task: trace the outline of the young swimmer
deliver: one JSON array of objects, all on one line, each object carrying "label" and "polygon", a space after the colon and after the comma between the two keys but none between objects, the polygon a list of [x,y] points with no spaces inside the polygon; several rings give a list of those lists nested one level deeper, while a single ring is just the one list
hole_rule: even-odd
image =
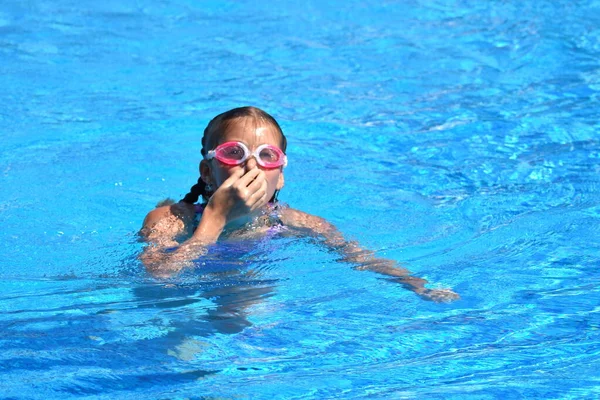
[{"label": "young swimmer", "polygon": [[361,248],[357,243],[346,241],[338,230],[324,219],[287,207],[279,206],[277,202],[278,193],[284,187],[284,168],[287,164],[286,149],[287,141],[279,125],[272,116],[255,107],[241,107],[222,113],[211,120],[204,131],[201,151],[203,158],[199,165],[200,177],[187,195],[177,203],[159,206],[147,215],[140,233],[149,244],[140,257],[147,269],[155,275],[167,276],[194,265],[193,261],[205,254],[208,246],[219,240],[229,240],[268,235],[277,232],[301,236],[308,235],[321,238],[326,246],[344,256],[342,260],[356,265],[356,270],[369,270],[388,276],[425,299],[440,302],[449,302],[460,297],[449,289],[425,289],[426,280],[411,275],[409,271],[398,266],[394,261],[376,257],[373,252]]}]

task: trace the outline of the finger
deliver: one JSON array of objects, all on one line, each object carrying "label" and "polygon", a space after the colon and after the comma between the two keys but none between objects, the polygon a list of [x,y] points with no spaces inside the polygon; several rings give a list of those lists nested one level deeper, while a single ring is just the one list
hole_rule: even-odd
[{"label": "finger", "polygon": [[254,211],[264,206],[268,203],[267,192],[265,191],[260,190],[256,195],[255,201],[254,202],[250,207],[251,211]]},{"label": "finger", "polygon": [[224,181],[221,186],[225,187],[229,187],[242,178],[244,174],[244,169],[239,169],[241,170],[234,171],[233,174]]},{"label": "finger", "polygon": [[247,203],[251,208],[257,208],[261,206],[263,204],[257,204],[262,202],[263,197],[266,197],[267,193],[266,187],[261,186],[248,198]]},{"label": "finger", "polygon": [[253,210],[257,209],[263,206],[268,203],[267,192],[267,188],[268,188],[266,180],[264,180],[257,191],[249,198],[248,203]]},{"label": "finger", "polygon": [[265,176],[263,171],[257,169],[256,171],[252,170],[247,173],[239,180],[234,184],[234,187],[237,192],[239,196],[247,201],[261,186],[261,182],[265,180]]},{"label": "finger", "polygon": [[[247,200],[254,193],[247,187],[255,178],[261,171],[257,169],[255,170],[251,170],[245,173],[243,169],[239,169],[237,174],[236,174],[239,178],[231,184],[230,193],[236,198],[243,201],[248,206]],[[252,188],[255,190],[257,188]],[[243,175],[240,177],[239,175]]]},{"label": "finger", "polygon": [[264,172],[259,169],[259,168],[255,167],[248,171],[243,177],[239,179],[239,185],[242,186],[246,187],[250,185],[257,177],[259,175]]},{"label": "finger", "polygon": [[260,189],[262,186],[266,184],[266,176],[264,172],[260,170],[260,173],[256,176],[254,180],[248,184],[247,188],[250,193],[253,193]]}]

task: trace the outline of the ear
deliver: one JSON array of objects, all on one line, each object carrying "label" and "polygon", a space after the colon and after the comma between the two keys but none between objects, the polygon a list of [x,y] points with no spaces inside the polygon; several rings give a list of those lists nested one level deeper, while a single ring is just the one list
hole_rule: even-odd
[{"label": "ear", "polygon": [[276,188],[277,190],[281,190],[284,186],[284,174],[282,170],[279,176]]},{"label": "ear", "polygon": [[212,177],[210,164],[206,160],[202,160],[199,165],[199,169],[200,175],[203,181],[207,184],[212,184]]}]

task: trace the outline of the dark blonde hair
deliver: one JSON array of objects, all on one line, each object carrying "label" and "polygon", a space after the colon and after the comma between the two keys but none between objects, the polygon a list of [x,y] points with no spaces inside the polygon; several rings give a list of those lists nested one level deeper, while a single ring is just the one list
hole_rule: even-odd
[{"label": "dark blonde hair", "polygon": [[[206,127],[203,134],[201,154],[204,158],[208,151],[213,147],[215,138],[221,133],[225,132],[234,120],[241,118],[252,118],[257,124],[265,122],[271,125],[281,135],[281,150],[285,153],[287,145],[287,140],[281,128],[276,120],[271,115],[256,107],[247,106],[233,109],[220,114],[213,118]],[[204,202],[208,200],[209,194],[206,190],[206,183],[199,177],[197,183],[191,187],[190,192],[180,201],[191,204],[195,204],[202,195]],[[276,201],[277,191],[270,201],[272,202]]]}]

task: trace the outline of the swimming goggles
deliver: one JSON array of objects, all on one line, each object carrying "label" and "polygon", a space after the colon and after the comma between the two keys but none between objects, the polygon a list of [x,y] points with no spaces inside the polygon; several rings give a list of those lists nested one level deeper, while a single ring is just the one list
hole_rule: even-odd
[{"label": "swimming goggles", "polygon": [[287,164],[287,158],[283,151],[276,147],[268,144],[259,145],[252,153],[244,143],[232,141],[221,144],[214,149],[208,152],[205,158],[208,160],[215,158],[219,161],[227,165],[239,165],[245,162],[250,156],[254,156],[258,164],[265,168],[271,168],[285,167]]}]

